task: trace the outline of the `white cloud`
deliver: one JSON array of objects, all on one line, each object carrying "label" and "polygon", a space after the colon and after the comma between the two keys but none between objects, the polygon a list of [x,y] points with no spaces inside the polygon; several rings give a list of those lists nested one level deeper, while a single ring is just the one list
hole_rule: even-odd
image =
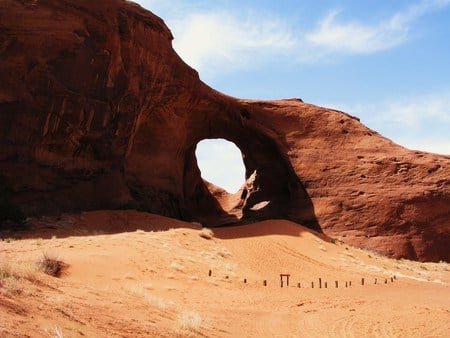
[{"label": "white cloud", "polygon": [[330,51],[331,52],[340,52],[350,54],[367,54],[376,52],[393,47],[400,44],[405,41],[407,37],[408,27],[399,23],[393,18],[387,22],[380,23],[374,26],[366,25],[358,22],[340,23],[336,21],[339,11],[332,11],[319,23],[319,27],[314,31],[306,35],[306,40],[314,46],[323,48],[322,52]]},{"label": "white cloud", "polygon": [[186,2],[182,0],[174,0],[176,5],[158,0],[140,0],[143,5],[156,11],[168,24],[174,35],[174,48],[182,58],[205,78],[210,79],[216,76],[233,72],[240,69],[252,68],[278,61],[285,56],[298,62],[314,62],[332,60],[338,55],[366,54],[379,52],[400,45],[410,38],[410,30],[416,20],[427,13],[444,7],[450,4],[450,0],[423,0],[404,8],[383,20],[371,24],[355,20],[349,21],[339,20],[339,11],[333,10],[315,24],[315,28],[308,32],[299,30],[294,23],[256,9],[248,11],[216,9],[208,2]]},{"label": "white cloud", "polygon": [[210,11],[206,12],[190,13],[183,18],[172,22],[172,27],[175,35],[174,48],[188,64],[202,73],[209,75],[242,68],[254,66],[268,58],[290,51],[294,48],[295,42],[289,29],[281,20],[267,16],[263,17],[251,14],[243,15],[225,11]]},{"label": "white cloud", "polygon": [[446,6],[450,3],[450,0],[423,0],[393,15],[387,19],[375,24],[369,24],[357,21],[347,22],[338,22],[337,17],[340,12],[335,10],[330,12],[324,19],[320,21],[317,28],[306,35],[306,40],[314,46],[322,48],[322,54],[328,52],[338,52],[348,54],[368,54],[392,48],[403,43],[408,40],[408,33],[414,21],[420,17],[430,12]]}]

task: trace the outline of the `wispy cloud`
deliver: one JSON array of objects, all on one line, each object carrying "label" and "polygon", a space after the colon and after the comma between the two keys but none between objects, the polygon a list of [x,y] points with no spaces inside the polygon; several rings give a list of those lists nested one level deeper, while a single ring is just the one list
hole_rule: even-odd
[{"label": "wispy cloud", "polygon": [[369,54],[393,47],[402,43],[407,39],[408,25],[402,24],[393,18],[385,22],[380,23],[374,26],[369,25],[358,22],[338,22],[339,11],[331,11],[319,24],[317,28],[306,36],[306,41],[316,48],[322,53],[335,52],[339,52],[347,54]]},{"label": "wispy cloud", "polygon": [[356,20],[345,21],[339,17],[344,11],[330,10],[325,17],[317,21],[312,30],[300,30],[294,22],[287,22],[282,18],[254,9],[247,10],[217,9],[205,2],[186,3],[182,0],[174,0],[177,5],[158,0],[140,0],[143,5],[153,9],[159,9],[174,35],[174,47],[180,56],[203,76],[208,78],[246,68],[270,64],[286,56],[298,62],[309,62],[328,61],[342,55],[365,54],[380,52],[397,46],[407,41],[410,37],[410,30],[416,20],[427,13],[446,7],[450,4],[450,0],[425,0],[419,1],[378,22],[371,24]]},{"label": "wispy cloud", "polygon": [[270,16],[258,17],[250,13],[237,15],[229,11],[222,10],[196,13],[191,13],[173,23],[173,28],[177,34],[173,46],[186,62],[193,67],[200,70],[204,75],[223,71],[225,69],[232,71],[244,67],[250,67],[258,65],[266,59],[280,54],[289,52],[295,47],[296,43],[288,26],[279,19]]},{"label": "wispy cloud", "polygon": [[380,51],[394,47],[403,43],[408,40],[408,33],[413,22],[422,16],[430,12],[447,6],[450,2],[449,0],[424,0],[409,7],[376,24],[369,24],[357,21],[345,22],[338,21],[339,10],[330,11],[327,16],[319,22],[317,28],[306,35],[306,41],[310,42],[313,46],[321,48],[321,53],[332,52],[338,52],[348,54],[368,54]]}]

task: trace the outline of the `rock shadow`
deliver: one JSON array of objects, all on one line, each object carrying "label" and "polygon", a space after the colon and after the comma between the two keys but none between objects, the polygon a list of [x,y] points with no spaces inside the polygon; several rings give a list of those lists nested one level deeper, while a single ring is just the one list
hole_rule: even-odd
[{"label": "rock shadow", "polygon": [[295,172],[287,156],[274,139],[260,131],[250,128],[244,128],[237,133],[219,133],[209,138],[223,138],[233,143],[241,150],[245,169],[245,182],[241,189],[235,194],[231,194],[203,180],[195,156],[195,146],[201,140],[196,140],[186,153],[184,179],[184,195],[186,210],[186,219],[198,221],[205,226],[218,226],[244,224],[271,219],[284,219],[296,222],[321,233],[321,228],[315,215],[313,203],[304,186]]}]

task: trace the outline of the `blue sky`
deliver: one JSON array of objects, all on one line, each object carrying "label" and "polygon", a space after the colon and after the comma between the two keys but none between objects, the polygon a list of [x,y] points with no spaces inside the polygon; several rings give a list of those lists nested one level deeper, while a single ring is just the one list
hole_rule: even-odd
[{"label": "blue sky", "polygon": [[450,0],[346,0],[338,1],[320,0],[285,1],[219,0],[214,1],[196,0],[139,0],[140,4],[165,20],[174,35],[173,45],[178,54],[199,73],[204,82],[223,93],[242,98],[275,99],[298,97],[307,102],[345,111],[360,118],[364,124],[396,142],[411,149],[450,154]]}]

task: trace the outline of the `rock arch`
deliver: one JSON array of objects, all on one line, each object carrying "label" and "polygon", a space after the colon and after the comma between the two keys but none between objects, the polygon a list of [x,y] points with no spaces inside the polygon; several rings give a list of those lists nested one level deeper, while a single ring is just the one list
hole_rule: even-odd
[{"label": "rock arch", "polygon": [[[347,243],[374,250],[393,257],[416,258],[420,260],[449,260],[450,237],[448,223],[450,215],[450,157],[413,151],[401,147],[361,124],[358,119],[342,112],[305,103],[298,99],[268,101],[242,100],[219,93],[202,82],[196,72],[182,61],[172,48],[172,34],[161,19],[132,2],[120,0],[78,0],[29,2],[14,0],[2,0],[0,4],[0,55],[0,184],[10,195],[9,201],[21,207],[27,215],[40,215],[83,210],[112,209],[125,205],[184,220],[199,220],[210,226],[235,221],[242,223],[265,218],[286,218],[317,229],[321,228],[326,235],[338,237]],[[239,197],[238,210],[224,210],[220,195],[210,192],[201,178],[194,154],[195,145],[204,138],[224,138],[236,144],[243,151],[248,187]],[[56,25],[50,13],[58,13],[58,18],[65,25]]]},{"label": "rock arch", "polygon": [[210,225],[218,225],[240,221],[245,222],[274,218],[281,218],[297,220],[315,229],[320,230],[314,214],[313,205],[300,180],[296,174],[286,154],[272,137],[261,130],[253,128],[250,124],[241,122],[229,125],[217,132],[207,132],[204,138],[222,138],[235,144],[242,151],[245,168],[245,183],[242,189],[233,195],[215,187],[209,189],[201,177],[195,155],[195,146],[200,140],[196,138],[190,142],[186,152],[183,182],[183,194],[188,218],[195,219]]}]

